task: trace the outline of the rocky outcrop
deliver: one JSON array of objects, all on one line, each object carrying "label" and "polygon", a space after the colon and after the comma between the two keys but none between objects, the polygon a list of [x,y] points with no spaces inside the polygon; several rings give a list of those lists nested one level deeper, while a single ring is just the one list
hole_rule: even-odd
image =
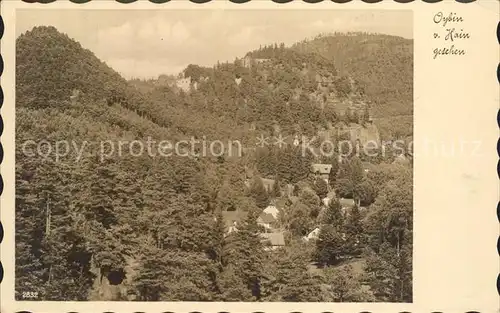
[{"label": "rocky outcrop", "polygon": [[318,131],[318,136],[320,140],[333,141],[337,138],[347,137],[347,138],[354,143],[359,140],[360,144],[363,145],[370,141],[374,142],[378,145],[382,144],[381,143],[380,135],[376,125],[372,123],[367,123],[363,125],[351,123],[350,125],[346,125],[341,122],[334,125],[336,126],[330,125],[325,129]]}]

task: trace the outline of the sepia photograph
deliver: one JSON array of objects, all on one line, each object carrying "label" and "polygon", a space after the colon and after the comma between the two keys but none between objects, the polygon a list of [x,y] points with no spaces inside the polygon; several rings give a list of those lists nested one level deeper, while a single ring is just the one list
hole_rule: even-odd
[{"label": "sepia photograph", "polygon": [[413,191],[414,71],[413,12],[409,10],[211,10],[156,10],[22,9],[15,14],[15,300],[22,301],[359,302],[413,303]]}]

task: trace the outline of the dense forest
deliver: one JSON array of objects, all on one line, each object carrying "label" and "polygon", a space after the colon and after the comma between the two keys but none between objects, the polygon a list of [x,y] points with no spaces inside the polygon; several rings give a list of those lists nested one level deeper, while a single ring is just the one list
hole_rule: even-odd
[{"label": "dense forest", "polygon": [[[393,152],[391,147],[376,147],[376,156],[346,154],[338,148],[329,156],[305,155],[294,145],[255,148],[255,137],[261,134],[268,136],[320,136],[335,141],[372,138],[405,139],[412,137],[412,41],[386,35],[352,34],[329,34],[288,47],[281,43],[260,47],[231,62],[221,62],[209,68],[191,64],[177,77],[161,76],[157,79],[128,81],[71,38],[52,27],[36,27],[16,39],[16,298],[22,300],[24,292],[35,292],[39,300],[240,301],[324,301],[347,302],[359,301],[412,302],[412,270],[413,180],[411,155]],[[54,143],[63,139],[74,143],[128,140],[145,140],[149,137],[181,141],[190,137],[241,141],[246,149],[242,156],[190,157],[172,155],[165,159],[144,155],[102,159],[96,146],[89,147],[75,163],[76,149],[59,159],[45,155],[26,156],[23,143],[29,141]],[[269,243],[263,240],[262,212],[269,206],[277,206],[280,214],[272,226],[285,236],[279,249],[269,249]],[[311,171],[311,164],[329,164],[328,180]],[[228,232],[227,215],[232,212],[239,217],[236,231]],[[348,127],[359,129],[359,138],[338,130]],[[319,234],[315,240],[304,240],[316,228]],[[266,181],[273,181],[271,189],[264,186]]]}]

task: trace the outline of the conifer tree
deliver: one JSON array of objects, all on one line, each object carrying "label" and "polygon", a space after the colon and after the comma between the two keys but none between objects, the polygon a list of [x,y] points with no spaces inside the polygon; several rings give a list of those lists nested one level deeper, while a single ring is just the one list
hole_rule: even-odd
[{"label": "conifer tree", "polygon": [[375,300],[372,295],[362,289],[362,276],[356,273],[351,265],[346,265],[348,266],[332,267],[327,268],[325,272],[326,282],[331,286],[332,296],[332,301],[337,302],[369,302]]},{"label": "conifer tree", "polygon": [[340,259],[343,255],[343,242],[342,234],[337,228],[329,224],[321,226],[318,238],[316,241],[316,258],[319,264],[328,265],[336,264]]},{"label": "conifer tree", "polygon": [[269,196],[263,184],[262,180],[259,176],[255,176],[252,181],[250,188],[250,192],[252,196],[255,200],[258,207],[260,208],[264,208],[268,205],[269,201]]},{"label": "conifer tree", "polygon": [[391,263],[397,259],[393,249],[386,244],[382,244],[380,253],[377,254],[373,253],[369,255],[367,259],[365,272],[367,277],[367,281],[374,295],[378,301],[388,301],[393,302],[398,300],[399,296],[397,292],[397,268]]},{"label": "conifer tree", "polygon": [[328,193],[328,186],[324,179],[320,177],[318,177],[314,180],[314,184],[313,187],[316,193],[320,199],[322,199],[326,197]]},{"label": "conifer tree", "polygon": [[368,206],[374,202],[376,197],[376,188],[374,183],[371,179],[367,178],[365,178],[359,185],[355,186],[355,188],[354,193],[359,200],[360,205],[364,206]]},{"label": "conifer tree", "polygon": [[330,201],[323,217],[322,223],[325,224],[333,225],[334,227],[338,229],[342,229],[344,225],[344,219],[340,202],[339,201],[336,197],[335,197],[330,200]]},{"label": "conifer tree", "polygon": [[350,164],[348,159],[344,158],[341,159],[339,163],[339,169],[337,175],[337,179],[346,179],[349,177],[350,173]]},{"label": "conifer tree", "polygon": [[333,187],[334,187],[339,169],[340,165],[339,164],[339,159],[337,155],[335,154],[334,154],[331,159],[332,159],[332,165],[331,169],[329,173],[328,181],[330,186]]},{"label": "conifer tree", "polygon": [[360,118],[362,122],[363,125],[369,121],[370,121],[371,118],[369,112],[368,105],[365,105],[363,109],[363,112]]},{"label": "conifer tree", "polygon": [[361,253],[364,242],[363,234],[364,234],[359,208],[355,205],[349,212],[346,222],[344,227],[346,236],[345,248],[345,252],[350,254],[352,256],[356,256]]},{"label": "conifer tree", "polygon": [[219,297],[220,301],[244,301],[246,302],[254,300],[251,292],[246,285],[243,280],[238,270],[234,268],[235,267],[231,265],[227,267],[222,272],[218,282],[219,286],[220,293]]},{"label": "conifer tree", "polygon": [[104,226],[104,228],[109,228],[117,222],[116,211],[116,205],[115,201],[117,192],[116,168],[111,160],[106,160],[105,163],[97,164],[93,170],[92,176],[88,179],[88,192],[89,192],[86,203],[82,203],[88,219],[94,220]]},{"label": "conifer tree", "polygon": [[266,296],[265,301],[280,301],[303,302],[313,302],[322,300],[321,291],[319,281],[316,277],[311,276],[308,269],[308,256],[305,252],[304,247],[296,242],[292,241],[289,247],[285,250],[278,251],[268,262],[270,263],[268,266],[271,270],[268,275],[265,285]]},{"label": "conifer tree", "polygon": [[167,289],[163,282],[163,278],[165,275],[164,271],[168,269],[164,264],[165,261],[162,250],[155,247],[146,246],[141,252],[140,263],[140,270],[138,275],[137,275],[133,286],[135,290],[138,300],[145,301],[159,301],[163,292]]},{"label": "conifer tree", "polygon": [[257,216],[256,212],[250,212],[242,225],[236,234],[236,245],[234,255],[230,257],[234,261],[233,265],[238,267],[238,270],[244,282],[251,293],[257,300],[260,299],[261,294],[260,287],[262,277],[263,255],[263,245],[261,241],[259,229],[257,222]]},{"label": "conifer tree", "polygon": [[225,243],[225,230],[226,228],[224,218],[220,209],[215,216],[215,222],[213,226],[213,230],[212,235],[213,233],[212,244],[209,250],[209,256],[215,261],[218,266],[222,266],[223,251]]},{"label": "conifer tree", "polygon": [[311,208],[306,205],[300,201],[298,201],[291,205],[290,211],[287,215],[288,229],[293,236],[301,237],[306,235],[310,231],[311,225]]},{"label": "conifer tree", "polygon": [[337,198],[331,199],[323,217],[318,238],[316,242],[316,251],[315,253],[317,261],[322,264],[328,265],[335,264],[344,254],[344,230],[345,232],[344,223],[344,219],[340,203]]},{"label": "conifer tree", "polygon": [[361,161],[358,156],[354,156],[350,161],[349,164],[350,178],[352,181],[352,185],[355,186],[361,184],[362,181],[364,176],[363,166]]},{"label": "conifer tree", "polygon": [[322,300],[320,285],[318,280],[314,277],[312,277],[308,270],[307,264],[304,260],[300,260],[295,264],[289,264],[289,261],[284,261],[285,266],[290,266],[288,277],[288,280],[283,287],[280,293],[282,301],[293,302],[318,302]]},{"label": "conifer tree", "polygon": [[364,178],[364,172],[362,164],[360,159],[356,155],[349,160],[343,160],[340,166],[339,170],[335,184],[335,189],[338,194],[342,197],[350,198],[354,196],[359,204],[360,198],[359,190]]},{"label": "conifer tree", "polygon": [[410,244],[406,244],[401,250],[396,266],[397,270],[398,288],[397,295],[398,293],[399,298],[398,300],[402,302],[412,302],[413,297],[412,286],[412,274],[413,270],[412,263],[412,247]]},{"label": "conifer tree", "polygon": [[276,175],[275,182],[274,182],[271,194],[272,197],[277,198],[281,197],[281,185],[280,176],[278,175]]}]

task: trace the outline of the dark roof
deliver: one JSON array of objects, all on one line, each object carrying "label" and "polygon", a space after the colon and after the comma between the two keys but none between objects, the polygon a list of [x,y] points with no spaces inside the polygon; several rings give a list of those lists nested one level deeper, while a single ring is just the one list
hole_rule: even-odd
[{"label": "dark roof", "polygon": [[259,219],[261,221],[265,223],[271,223],[276,221],[276,220],[273,215],[269,213],[264,213],[264,212],[260,214]]},{"label": "dark roof", "polygon": [[331,170],[332,166],[331,164],[312,164],[312,172],[315,173],[319,172],[321,174],[329,174]]}]

